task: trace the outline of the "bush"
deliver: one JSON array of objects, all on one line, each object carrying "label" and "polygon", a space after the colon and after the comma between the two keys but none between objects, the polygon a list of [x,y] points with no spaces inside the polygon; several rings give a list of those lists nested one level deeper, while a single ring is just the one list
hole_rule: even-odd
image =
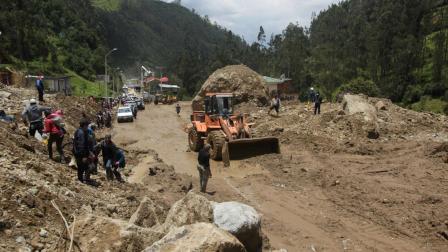
[{"label": "bush", "polygon": [[414,85],[412,86],[408,86],[408,87],[404,95],[403,100],[402,100],[404,104],[411,104],[420,101],[424,94],[424,92],[423,88],[419,85]]},{"label": "bush", "polygon": [[380,94],[378,86],[371,80],[366,79],[362,77],[358,77],[343,85],[336,89],[332,96],[335,98],[342,93],[363,94],[367,95],[371,97],[376,97]]},{"label": "bush", "polygon": [[419,102],[415,103],[414,103],[410,106],[413,110],[421,112],[426,111],[424,112],[442,113],[446,113],[447,107],[447,103],[439,99],[435,99],[429,96],[423,96]]}]

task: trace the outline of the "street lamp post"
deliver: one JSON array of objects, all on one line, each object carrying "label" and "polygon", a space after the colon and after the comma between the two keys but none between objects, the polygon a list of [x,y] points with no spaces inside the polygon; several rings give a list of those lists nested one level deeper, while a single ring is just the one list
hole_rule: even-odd
[{"label": "street lamp post", "polygon": [[116,90],[117,85],[118,87],[118,82],[116,82],[117,74],[120,70],[120,68],[118,67],[115,69],[113,70],[115,70],[113,74],[113,91],[116,92],[119,90]]},{"label": "street lamp post", "polygon": [[105,56],[105,78],[104,76],[105,82],[105,94],[106,98],[108,96],[107,85],[108,80],[107,63],[107,57],[113,52],[119,50],[116,48],[114,48],[108,52]]}]

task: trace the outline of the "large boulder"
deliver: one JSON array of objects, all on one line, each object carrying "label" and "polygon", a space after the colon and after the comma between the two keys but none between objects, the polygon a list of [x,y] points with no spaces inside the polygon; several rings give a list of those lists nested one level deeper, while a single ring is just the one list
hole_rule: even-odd
[{"label": "large boulder", "polygon": [[221,203],[213,203],[214,222],[218,227],[227,231],[237,237],[249,252],[257,252],[262,250],[261,220],[261,217],[253,207],[237,202],[225,202]]},{"label": "large boulder", "polygon": [[210,223],[213,222],[213,209],[208,199],[204,197],[193,192],[189,192],[184,198],[178,201],[173,205],[168,213],[167,217],[165,221],[164,226],[166,229],[170,229],[182,226],[196,223],[201,222],[206,222]]},{"label": "large boulder", "polygon": [[236,104],[250,101],[254,101],[261,105],[265,105],[268,104],[268,91],[266,87],[264,79],[257,73],[248,67],[243,65],[232,65],[216,70],[205,82],[193,101],[193,106],[200,106],[202,103],[206,93],[214,93],[218,92],[233,93],[235,96]]},{"label": "large boulder", "polygon": [[376,107],[371,104],[368,100],[366,96],[362,95],[345,94],[343,100],[343,108],[346,115],[361,115],[363,120],[362,124],[362,128],[364,132],[369,139],[378,139],[380,136]]},{"label": "large boulder", "polygon": [[108,251],[112,252],[117,251],[140,251],[162,238],[164,234],[160,232],[130,224],[126,221],[93,215],[94,214],[84,214],[76,221],[75,228],[75,238],[74,240],[79,247],[81,251],[89,251],[93,252]]},{"label": "large boulder", "polygon": [[147,197],[145,197],[141,202],[139,206],[132,216],[131,217],[129,221],[129,223],[139,226],[147,228],[150,228],[156,225],[160,225],[161,221],[159,218],[163,215],[163,208],[160,208],[162,207],[156,205],[152,200]]},{"label": "large boulder", "polygon": [[226,231],[223,230],[210,223],[196,223],[196,224],[184,226],[174,229],[161,239],[145,249],[144,252],[191,252],[195,251],[208,252],[242,252],[246,251],[244,247],[236,238]]},{"label": "large boulder", "polygon": [[345,112],[347,115],[351,115],[359,113],[363,114],[365,122],[366,121],[376,121],[377,119],[377,112],[375,107],[368,102],[367,97],[360,95],[345,94],[343,100],[343,108]]}]

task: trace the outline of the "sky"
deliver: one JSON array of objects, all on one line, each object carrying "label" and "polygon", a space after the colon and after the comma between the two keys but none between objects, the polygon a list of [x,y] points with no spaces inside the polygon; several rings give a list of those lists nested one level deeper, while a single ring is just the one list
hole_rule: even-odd
[{"label": "sky", "polygon": [[[322,10],[326,9],[330,4],[339,2],[336,0],[182,0],[182,5],[190,9],[194,8],[200,16],[208,15],[211,21],[215,22],[237,34],[243,36],[246,41],[251,42],[256,41],[260,25],[263,26],[268,39],[272,33],[277,34],[281,33],[289,23],[298,23],[299,25],[309,27],[311,21],[311,17],[313,12],[317,14]],[[167,2],[172,2],[172,0],[164,0]]]}]

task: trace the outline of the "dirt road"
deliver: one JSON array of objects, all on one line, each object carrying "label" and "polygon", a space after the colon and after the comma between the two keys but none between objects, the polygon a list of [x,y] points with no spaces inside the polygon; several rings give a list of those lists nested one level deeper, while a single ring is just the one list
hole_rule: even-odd
[{"label": "dirt road", "polygon": [[[348,211],[323,193],[321,188],[310,183],[289,188],[290,181],[269,171],[257,161],[251,159],[243,161],[232,162],[230,168],[224,168],[221,163],[212,162],[213,177],[210,182],[208,198],[215,201],[242,201],[255,207],[263,216],[263,230],[269,238],[272,247],[289,249],[288,251],[425,251],[426,250],[405,234],[392,231],[366,218],[361,214]],[[197,177],[196,162],[196,153],[188,152],[187,136],[185,130],[190,112],[189,103],[183,103],[180,118],[176,115],[174,106],[160,105],[148,105],[146,110],[139,113],[138,118],[134,123],[116,124],[113,133],[117,144],[133,150],[144,150],[151,149],[157,152],[166,164],[173,165],[177,173],[183,173]],[[319,166],[323,166],[321,157],[317,158],[305,150],[292,150],[282,147],[282,157],[300,157],[301,165],[290,169],[305,169],[299,167],[308,167],[311,171]],[[140,182],[147,172],[147,168],[144,164],[151,160],[140,160],[140,164],[133,168],[133,174],[128,179],[132,182]],[[274,160],[280,155],[272,155],[264,158]],[[198,188],[197,179],[193,187]]]}]

